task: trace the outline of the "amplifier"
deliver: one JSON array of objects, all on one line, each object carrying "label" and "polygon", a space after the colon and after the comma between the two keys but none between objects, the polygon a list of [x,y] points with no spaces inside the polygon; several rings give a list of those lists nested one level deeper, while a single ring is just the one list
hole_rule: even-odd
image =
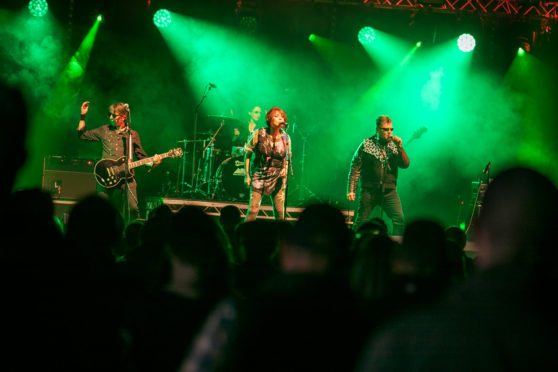
[{"label": "amplifier", "polygon": [[96,192],[96,183],[93,170],[96,162],[92,159],[84,159],[71,157],[51,155],[44,158],[42,189],[51,194],[53,199],[80,199],[88,195]]}]

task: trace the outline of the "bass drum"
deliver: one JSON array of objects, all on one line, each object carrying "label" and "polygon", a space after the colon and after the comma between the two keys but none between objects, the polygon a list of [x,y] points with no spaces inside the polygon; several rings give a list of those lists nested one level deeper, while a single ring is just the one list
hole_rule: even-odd
[{"label": "bass drum", "polygon": [[249,189],[245,182],[246,173],[243,155],[226,159],[221,163],[216,172],[216,176],[218,184],[217,188],[222,199],[230,201],[245,201],[249,200]]}]

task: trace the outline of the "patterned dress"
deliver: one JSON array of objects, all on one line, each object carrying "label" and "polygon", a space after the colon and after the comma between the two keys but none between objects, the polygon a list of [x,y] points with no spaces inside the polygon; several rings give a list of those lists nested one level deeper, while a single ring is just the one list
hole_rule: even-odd
[{"label": "patterned dress", "polygon": [[264,195],[271,195],[280,191],[286,181],[286,177],[280,177],[281,170],[289,165],[291,157],[291,141],[289,136],[286,132],[282,132],[279,141],[274,141],[272,136],[269,132],[268,128],[261,128],[254,132],[247,143],[246,150],[246,157],[250,157],[254,154],[254,158],[251,164],[252,192],[257,192]]}]

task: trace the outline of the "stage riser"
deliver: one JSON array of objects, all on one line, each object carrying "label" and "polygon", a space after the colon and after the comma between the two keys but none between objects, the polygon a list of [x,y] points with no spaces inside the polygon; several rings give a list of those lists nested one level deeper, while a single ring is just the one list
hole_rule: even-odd
[{"label": "stage riser", "polygon": [[[185,206],[196,206],[201,208],[208,214],[214,216],[219,216],[222,208],[232,205],[239,208],[242,217],[245,217],[248,210],[248,203],[228,202],[216,202],[203,200],[192,200],[176,198],[146,198],[146,209],[147,213],[163,204],[167,205],[172,211],[176,211]],[[298,207],[287,207],[285,213],[285,219],[288,221],[296,221],[299,214],[305,209]],[[270,205],[261,205],[257,218],[258,219],[273,219],[273,207]],[[342,210],[348,224],[352,224],[353,216],[353,211],[346,210]]]}]

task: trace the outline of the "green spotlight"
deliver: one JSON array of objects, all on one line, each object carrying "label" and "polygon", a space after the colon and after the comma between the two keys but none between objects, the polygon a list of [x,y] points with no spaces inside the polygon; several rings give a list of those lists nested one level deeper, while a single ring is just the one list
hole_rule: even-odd
[{"label": "green spotlight", "polygon": [[315,41],[317,37],[316,35],[312,33],[312,34],[309,35],[308,39],[310,42],[314,42]]},{"label": "green spotlight", "polygon": [[518,56],[522,56],[526,53],[525,50],[521,47],[519,47],[517,53]]},{"label": "green spotlight", "polygon": [[358,39],[360,43],[364,45],[368,45],[372,43],[374,41],[375,37],[375,33],[372,27],[366,26],[361,29],[358,34]]},{"label": "green spotlight", "polygon": [[418,41],[416,44],[417,49],[419,47],[421,47],[422,43],[421,41]]},{"label": "green spotlight", "polygon": [[46,0],[31,0],[28,5],[28,8],[31,14],[36,17],[40,17],[45,16],[48,10],[48,5]]},{"label": "green spotlight", "polygon": [[97,21],[100,22],[104,21],[103,20],[103,17],[100,13],[97,17]]},{"label": "green spotlight", "polygon": [[475,47],[475,40],[473,36],[469,34],[464,34],[460,35],[457,41],[458,48],[463,52],[471,52]]},{"label": "green spotlight", "polygon": [[159,9],[161,10],[156,11],[153,18],[154,24],[159,28],[165,28],[169,26],[172,21],[171,14],[168,10],[164,9]]}]

